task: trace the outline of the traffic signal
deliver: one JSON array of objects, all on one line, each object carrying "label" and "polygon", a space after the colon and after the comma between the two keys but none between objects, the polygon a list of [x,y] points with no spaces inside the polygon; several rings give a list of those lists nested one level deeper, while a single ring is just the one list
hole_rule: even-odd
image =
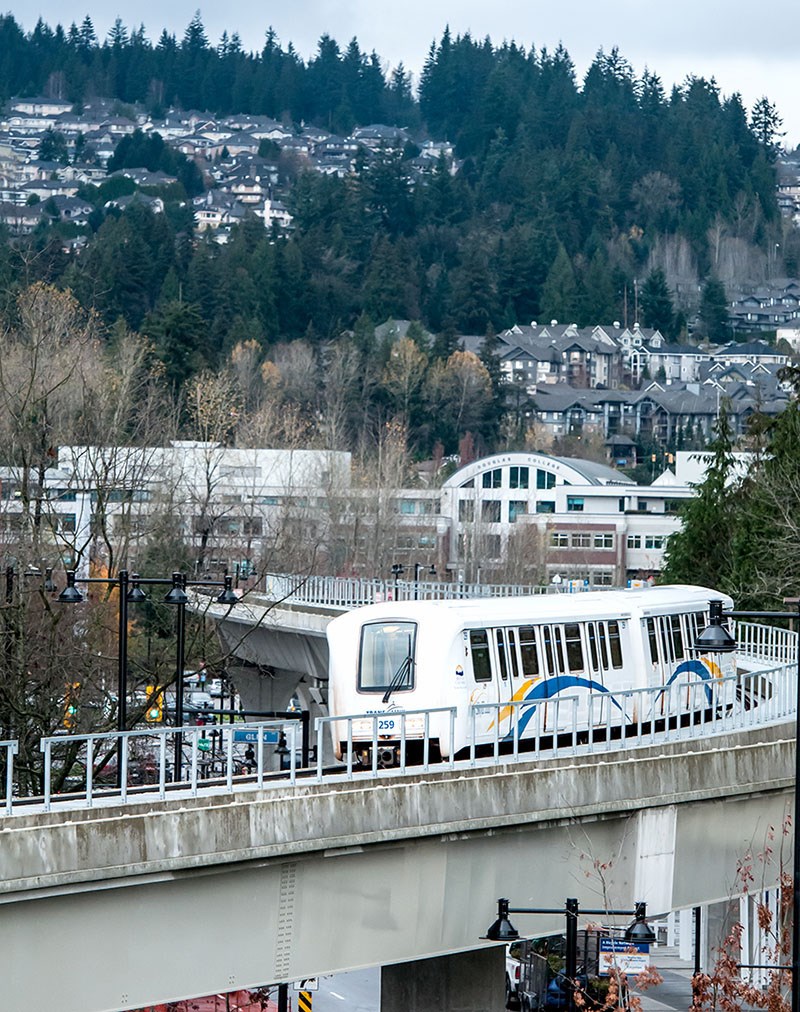
[{"label": "traffic signal", "polygon": [[64,704],[64,710],[62,723],[65,728],[73,728],[76,722],[78,713],[78,696],[80,689],[80,682],[67,683]]},{"label": "traffic signal", "polygon": [[147,708],[145,712],[145,721],[151,723],[158,723],[163,721],[163,716],[164,696],[162,687],[152,685],[148,685],[146,689],[147,699]]}]

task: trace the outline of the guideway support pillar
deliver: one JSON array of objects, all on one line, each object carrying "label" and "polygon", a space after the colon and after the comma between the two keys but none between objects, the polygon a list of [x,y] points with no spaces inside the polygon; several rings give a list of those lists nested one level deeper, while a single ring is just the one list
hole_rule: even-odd
[{"label": "guideway support pillar", "polygon": [[505,946],[489,946],[478,950],[385,966],[381,970],[381,1001],[380,1012],[430,1012],[435,1009],[450,1012],[502,1012],[505,1008]]}]

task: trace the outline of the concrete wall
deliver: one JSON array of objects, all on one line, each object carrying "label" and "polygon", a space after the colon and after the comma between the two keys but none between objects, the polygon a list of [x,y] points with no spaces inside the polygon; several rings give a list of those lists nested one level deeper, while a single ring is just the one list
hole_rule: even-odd
[{"label": "concrete wall", "polygon": [[[737,860],[783,818],[793,786],[794,740],[793,736],[768,742],[734,740],[611,757],[400,777],[379,784],[303,785],[239,795],[5,818],[0,831],[0,959],[16,971],[4,980],[4,1012],[27,1012],[38,981],[58,981],[59,1012],[99,1012],[361,967],[411,961],[475,949],[495,914],[497,897],[508,896],[514,905],[562,908],[566,895],[576,896],[583,907],[626,907],[645,899],[652,914],[729,896]],[[561,930],[562,916],[539,917],[531,931]]]}]

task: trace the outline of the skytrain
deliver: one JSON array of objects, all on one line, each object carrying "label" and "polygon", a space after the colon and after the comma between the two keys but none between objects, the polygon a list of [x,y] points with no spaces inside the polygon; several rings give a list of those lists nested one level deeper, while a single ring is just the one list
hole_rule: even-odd
[{"label": "skytrain", "polygon": [[[725,611],[734,607],[731,598],[716,591],[696,586],[666,586],[647,589],[466,600],[389,602],[365,606],[338,617],[328,625],[330,709],[335,756],[387,767],[403,762],[436,761],[494,750],[524,749],[565,734],[620,737],[632,723],[680,718],[680,710],[730,703],[736,688],[724,677],[735,672],[735,655],[700,657],[690,648],[708,621],[710,601],[720,600]],[[727,700],[719,698],[724,684]]]}]

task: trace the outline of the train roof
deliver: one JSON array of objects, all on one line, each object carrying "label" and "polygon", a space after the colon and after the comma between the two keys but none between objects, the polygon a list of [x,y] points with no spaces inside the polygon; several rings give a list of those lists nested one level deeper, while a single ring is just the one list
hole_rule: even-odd
[{"label": "train roof", "polygon": [[393,601],[363,606],[335,619],[332,624],[359,624],[384,618],[418,620],[437,614],[450,620],[488,624],[519,621],[575,621],[588,616],[612,617],[678,611],[682,609],[703,610],[710,600],[722,600],[731,608],[733,600],[718,591],[691,585],[670,585],[640,589],[546,594],[542,595],[426,601]]}]

